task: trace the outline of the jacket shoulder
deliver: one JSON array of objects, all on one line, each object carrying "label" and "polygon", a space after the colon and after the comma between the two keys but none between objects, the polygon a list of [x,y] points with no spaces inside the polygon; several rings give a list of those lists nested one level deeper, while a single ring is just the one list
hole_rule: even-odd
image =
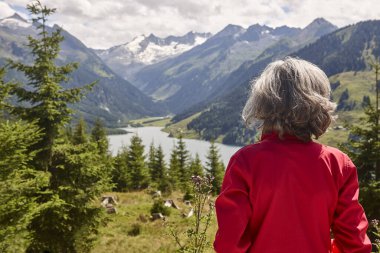
[{"label": "jacket shoulder", "polygon": [[334,157],[338,159],[346,161],[346,160],[350,160],[347,154],[346,154],[342,151],[337,148],[321,144],[320,144],[322,147],[323,153],[325,156]]}]

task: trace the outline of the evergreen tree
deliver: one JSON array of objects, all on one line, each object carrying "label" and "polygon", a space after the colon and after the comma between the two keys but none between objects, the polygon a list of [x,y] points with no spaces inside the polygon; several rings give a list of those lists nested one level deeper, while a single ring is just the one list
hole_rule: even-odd
[{"label": "evergreen tree", "polygon": [[350,133],[350,137],[347,143],[342,147],[349,155],[357,166],[359,178],[361,182],[366,183],[376,180],[380,180],[380,175],[377,171],[377,167],[379,162],[380,147],[380,143],[379,138],[380,128],[377,122],[379,115],[379,111],[375,109],[371,104],[365,110],[365,118],[362,118],[359,125],[352,126],[348,126]]},{"label": "evergreen tree", "polygon": [[57,137],[59,130],[69,119],[72,111],[68,106],[69,103],[79,102],[84,93],[85,89],[90,89],[94,84],[87,85],[82,88],[78,88],[64,89],[60,84],[68,81],[68,75],[79,66],[77,63],[70,63],[59,67],[55,63],[60,51],[60,43],[64,39],[61,33],[61,29],[57,29],[49,33],[49,29],[46,25],[47,17],[55,12],[55,9],[50,9],[43,5],[38,0],[26,7],[33,17],[33,21],[37,26],[38,32],[38,38],[28,37],[28,45],[34,57],[34,62],[30,65],[9,60],[9,67],[23,73],[28,78],[28,84],[13,86],[11,90],[11,94],[16,96],[19,102],[27,102],[28,106],[21,104],[12,108],[10,112],[29,122],[35,122],[42,132],[41,138],[35,145],[34,149],[41,150],[37,153],[35,161],[41,169],[47,171],[52,158],[52,153],[54,142]]},{"label": "evergreen tree", "polygon": [[357,167],[360,185],[360,201],[366,212],[368,219],[380,219],[380,177],[377,168],[379,163],[380,145],[379,137],[380,129],[379,125],[375,122],[379,119],[379,110],[376,111],[371,105],[366,108],[365,114],[365,118],[362,118],[359,125],[353,126],[349,126],[350,134],[349,141],[341,146],[341,147],[351,158]]},{"label": "evergreen tree", "polygon": [[125,191],[132,187],[131,180],[131,174],[129,169],[128,168],[128,149],[127,147],[123,147],[118,153],[116,157],[114,159],[114,171],[112,175],[112,181],[114,184],[114,189],[117,191],[121,191],[119,192]]},{"label": "evergreen tree", "polygon": [[167,177],[167,172],[166,163],[165,163],[163,150],[161,145],[159,145],[155,152],[154,157],[154,171],[153,176],[159,181],[161,181],[166,175]]},{"label": "evergreen tree", "polygon": [[[37,27],[39,33],[37,38],[29,37],[29,47],[34,58],[34,62],[30,65],[10,61],[9,66],[15,70],[23,72],[29,82],[25,85],[9,85],[10,93],[16,97],[20,103],[15,106],[7,106],[10,112],[31,124],[35,122],[41,136],[35,142],[31,142],[29,149],[32,154],[28,156],[28,166],[33,169],[32,174],[47,173],[48,183],[40,190],[36,189],[43,180],[28,186],[30,198],[37,203],[36,210],[24,220],[30,219],[27,224],[30,237],[25,251],[29,253],[52,252],[60,253],[65,252],[88,252],[94,239],[102,218],[102,209],[94,205],[94,200],[103,192],[109,190],[110,170],[99,156],[94,144],[89,142],[79,145],[74,145],[67,141],[67,136],[60,136],[64,126],[70,119],[70,110],[67,104],[79,101],[84,92],[83,88],[64,89],[60,84],[68,81],[68,74],[76,68],[78,64],[72,63],[62,66],[54,65],[60,50],[59,45],[63,38],[59,29],[49,32],[50,28],[46,26],[47,16],[55,12],[55,9],[49,9],[38,1],[26,6],[33,16],[33,20]],[[86,89],[92,86],[88,85]]]},{"label": "evergreen tree", "polygon": [[179,163],[178,154],[176,146],[174,146],[172,150],[170,158],[169,173],[170,181],[174,189],[176,189],[179,185]]},{"label": "evergreen tree", "polygon": [[194,159],[193,158],[190,164],[190,170],[191,176],[199,176],[203,177],[204,173],[204,169],[198,154],[197,152],[196,155]]},{"label": "evergreen tree", "polygon": [[107,136],[106,131],[104,127],[103,123],[98,117],[95,122],[95,124],[91,132],[91,138],[96,144],[100,154],[105,155],[109,154],[108,153],[109,143]]},{"label": "evergreen tree", "polygon": [[27,229],[34,216],[46,208],[38,205],[39,200],[39,196],[34,193],[41,192],[49,185],[49,174],[43,171],[37,171],[31,164],[36,152],[29,148],[36,143],[40,137],[40,133],[38,129],[35,125],[19,121],[17,122],[6,122],[0,123],[0,220],[0,252],[8,253],[15,252],[23,252],[30,242],[29,238],[34,235]]},{"label": "evergreen tree", "polygon": [[158,189],[165,193],[170,194],[172,190],[172,186],[170,181],[169,179],[168,170],[165,161],[163,150],[161,145],[159,145],[155,153],[155,163],[154,174],[153,174],[156,180],[157,186],[158,184]]},{"label": "evergreen tree", "polygon": [[41,212],[33,218],[29,227],[33,234],[32,240],[26,252],[36,253],[43,252],[66,252],[70,253],[85,252],[89,252],[92,244],[95,240],[98,233],[98,229],[102,222],[103,218],[103,210],[94,204],[94,200],[98,198],[103,192],[110,190],[111,186],[110,182],[111,172],[109,167],[103,161],[94,144],[90,142],[78,145],[74,145],[63,138],[57,138],[54,146],[51,164],[49,169],[50,173],[50,179],[49,186],[45,194],[41,194],[41,200],[40,205],[45,206],[45,210]]},{"label": "evergreen tree", "polygon": [[131,188],[134,190],[138,190],[146,188],[149,184],[149,172],[147,167],[145,163],[144,148],[142,141],[136,134],[131,139],[131,143],[129,147],[128,154],[127,166],[130,171],[131,175]]},{"label": "evergreen tree", "polygon": [[155,173],[156,161],[156,150],[154,146],[154,143],[152,142],[149,148],[148,156],[148,160],[147,165],[148,166],[151,179],[152,182],[156,181]]},{"label": "evergreen tree", "polygon": [[379,104],[379,85],[378,74],[380,70],[380,63],[372,64],[375,70],[376,76],[375,82],[376,88],[375,108],[371,103],[365,108],[365,117],[360,119],[360,124],[356,125],[349,125],[350,135],[347,143],[342,144],[341,147],[351,158],[356,166],[357,166],[359,179],[361,187],[361,192],[360,196],[362,205],[366,211],[366,214],[369,219],[380,219],[380,136],[380,128],[379,121],[380,117]]},{"label": "evergreen tree", "polygon": [[72,140],[73,144],[77,145],[86,143],[88,140],[87,133],[87,127],[83,117],[81,117],[76,125],[74,129],[74,134],[73,132]]},{"label": "evergreen tree", "polygon": [[189,153],[187,149],[186,150],[186,145],[183,139],[182,135],[180,135],[178,141],[176,149],[177,150],[178,164],[178,177],[181,188],[184,190],[187,186],[190,181],[190,175],[188,170],[189,168],[188,159],[189,161]]},{"label": "evergreen tree", "polygon": [[380,130],[379,122],[380,118],[379,103],[379,80],[380,62],[373,62],[371,64],[375,72],[375,87],[376,91],[375,104],[375,108],[368,100],[369,104],[365,109],[365,117],[361,118],[361,122],[357,126],[349,125],[350,135],[349,142],[341,146],[350,156],[357,165],[359,178],[362,182],[367,183],[371,181],[380,181],[380,136],[379,138]]},{"label": "evergreen tree", "polygon": [[36,171],[31,164],[36,152],[30,149],[39,139],[41,135],[39,129],[33,124],[20,121],[10,122],[3,118],[4,107],[10,106],[6,102],[10,89],[10,84],[3,81],[4,69],[0,67],[0,197],[0,252],[22,252],[30,242],[31,233],[27,229],[30,224],[32,217],[44,208],[39,209],[35,192],[39,192],[48,185],[49,179],[48,173],[41,171]]},{"label": "evergreen tree", "polygon": [[73,129],[71,125],[70,124],[66,125],[62,130],[62,133],[61,134],[65,139],[68,142],[72,142],[73,138]]},{"label": "evergreen tree", "polygon": [[3,78],[5,74],[5,70],[4,68],[0,68],[0,117],[2,116],[4,108],[5,107],[7,106],[6,99],[8,98],[12,85],[3,81]]},{"label": "evergreen tree", "polygon": [[206,168],[207,174],[213,178],[212,185],[212,193],[217,195],[220,191],[221,185],[223,180],[224,172],[224,166],[220,159],[220,156],[217,148],[214,142],[212,140],[207,157]]}]

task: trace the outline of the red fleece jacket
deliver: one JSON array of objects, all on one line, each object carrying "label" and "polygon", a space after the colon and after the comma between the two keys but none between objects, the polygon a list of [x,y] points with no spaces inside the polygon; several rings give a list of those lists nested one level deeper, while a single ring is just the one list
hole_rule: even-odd
[{"label": "red fleece jacket", "polygon": [[[240,149],[231,159],[227,168],[223,183],[221,192],[216,201],[216,210],[219,229],[215,237],[214,246],[217,253],[330,253],[334,247],[343,253],[371,253],[371,244],[366,234],[368,223],[362,207],[358,202],[358,196],[359,188],[356,168],[347,155],[334,148],[322,145],[312,141],[305,143],[290,135],[280,139],[276,133],[264,135],[260,142]],[[333,246],[330,239],[330,230],[334,236]]]}]

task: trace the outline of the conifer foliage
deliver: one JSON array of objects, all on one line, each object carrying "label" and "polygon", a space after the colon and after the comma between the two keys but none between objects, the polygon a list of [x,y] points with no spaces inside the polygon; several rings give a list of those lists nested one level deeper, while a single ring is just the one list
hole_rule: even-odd
[{"label": "conifer foliage", "polygon": [[162,191],[167,194],[171,193],[173,189],[173,187],[169,179],[168,169],[166,165],[163,150],[161,145],[159,145],[156,151],[155,156],[155,166],[156,182],[158,185],[158,189]]},{"label": "conifer foliage", "polygon": [[190,165],[190,172],[192,176],[198,176],[203,177],[204,175],[204,169],[200,159],[198,153],[196,153],[195,158],[192,159]]},{"label": "conifer foliage", "polygon": [[180,180],[179,175],[179,164],[177,148],[174,146],[171,152],[170,159],[169,169],[169,173],[170,181],[174,188],[177,188],[179,185]]},{"label": "conifer foliage", "polygon": [[379,122],[380,118],[379,103],[379,85],[380,63],[375,61],[372,65],[375,72],[375,106],[369,101],[367,106],[365,109],[365,116],[360,121],[360,125],[349,125],[350,135],[349,140],[345,143],[341,145],[342,149],[350,156],[357,167],[359,179],[361,186],[360,198],[363,206],[369,219],[380,219],[380,138],[380,126]]},{"label": "conifer foliage", "polygon": [[[47,17],[55,12],[55,9],[49,9],[37,0],[27,7],[33,17],[34,25],[39,32],[36,38],[30,37],[28,46],[35,60],[29,65],[19,62],[9,61],[10,68],[23,73],[28,80],[26,84],[2,84],[1,105],[19,121],[1,124],[0,139],[1,145],[0,166],[1,173],[0,180],[1,190],[0,211],[0,237],[4,236],[0,248],[7,244],[7,238],[17,231],[17,237],[12,237],[13,243],[0,252],[45,252],[66,253],[88,252],[96,238],[97,230],[102,220],[102,209],[93,204],[95,199],[110,188],[110,174],[112,169],[101,154],[96,144],[89,139],[84,122],[80,121],[73,134],[64,133],[64,127],[71,119],[69,104],[79,101],[83,95],[93,84],[86,85],[81,88],[63,88],[70,73],[78,67],[76,63],[59,66],[55,63],[60,51],[60,43],[63,39],[60,28],[53,30],[46,26]],[[9,95],[13,96],[18,103],[12,105],[4,102],[8,92],[2,91],[9,91]],[[3,202],[8,198],[9,202]]]},{"label": "conifer foliage", "polygon": [[74,145],[84,144],[88,141],[87,132],[86,134],[87,126],[82,116],[74,128],[74,131],[72,137],[72,141]]},{"label": "conifer foliage", "polygon": [[130,169],[131,187],[134,190],[138,190],[146,188],[149,184],[150,181],[148,168],[145,163],[144,146],[141,139],[135,134],[131,139],[131,143],[128,152],[127,167]]},{"label": "conifer foliage", "polygon": [[207,173],[212,179],[213,177],[212,186],[212,193],[216,195],[220,192],[220,187],[221,187],[224,174],[224,166],[222,162],[220,157],[219,152],[214,142],[212,140],[207,157],[206,168]]},{"label": "conifer foliage", "polygon": [[29,42],[28,46],[34,57],[34,62],[30,65],[10,60],[9,63],[11,68],[21,72],[27,77],[28,81],[27,85],[18,85],[13,87],[11,94],[16,96],[19,102],[27,102],[31,105],[26,107],[23,103],[10,109],[12,113],[28,121],[36,121],[36,123],[43,133],[41,138],[36,144],[36,148],[41,150],[37,155],[40,168],[47,170],[52,158],[52,149],[60,128],[69,121],[72,112],[67,104],[78,102],[81,98],[86,90],[90,89],[95,84],[89,84],[79,88],[64,89],[61,85],[69,80],[68,75],[78,67],[78,63],[70,63],[59,67],[55,63],[60,51],[60,43],[64,39],[59,28],[49,32],[50,28],[46,26],[47,17],[55,12],[55,9],[50,9],[42,5],[38,0],[26,6],[33,18],[33,21],[39,31],[38,38],[28,37]]},{"label": "conifer foliage", "polygon": [[104,155],[108,154],[109,141],[108,141],[106,132],[104,126],[103,121],[102,123],[101,119],[97,118],[95,122],[94,126],[91,132],[91,138],[93,142],[95,142],[98,148],[99,152],[99,154],[104,154]]},{"label": "conifer foliage", "polygon": [[118,153],[116,157],[115,157],[113,161],[114,165],[114,171],[112,174],[112,181],[114,184],[114,190],[117,191],[121,192],[126,191],[130,188],[131,188],[131,184],[130,171],[129,171],[127,163],[128,159],[128,147],[123,147]]},{"label": "conifer foliage", "polygon": [[40,133],[38,129],[35,125],[19,121],[15,122],[1,122],[0,125],[0,218],[0,252],[22,252],[28,244],[27,238],[33,235],[28,229],[28,226],[35,215],[36,215],[45,207],[41,207],[37,204],[39,196],[35,194],[41,192],[49,185],[49,176],[47,172],[37,170],[29,163],[35,158],[35,152],[30,150],[30,147],[37,142],[40,137]]},{"label": "conifer foliage", "polygon": [[190,181],[191,176],[189,172],[189,160],[190,156],[189,155],[189,151],[187,150],[185,142],[183,141],[183,137],[181,134],[178,139],[177,145],[176,148],[176,152],[178,163],[178,173],[177,177],[179,181],[180,188],[183,190],[187,189]]},{"label": "conifer foliage", "polygon": [[172,189],[171,183],[169,182],[169,178],[168,171],[162,147],[160,144],[156,149],[152,144],[150,147],[148,165],[150,172],[151,181],[151,185],[155,186],[157,189],[165,193],[170,193]]}]

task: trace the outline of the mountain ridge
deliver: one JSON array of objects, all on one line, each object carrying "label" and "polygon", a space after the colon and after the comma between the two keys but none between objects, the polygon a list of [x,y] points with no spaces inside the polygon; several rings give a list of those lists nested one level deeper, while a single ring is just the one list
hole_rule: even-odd
[{"label": "mountain ridge", "polygon": [[168,36],[164,38],[158,37],[151,33],[149,36],[142,35],[138,36],[126,43],[114,46],[108,49],[102,50],[94,50],[99,57],[114,71],[125,79],[128,80],[132,79],[134,74],[140,70],[145,66],[153,64],[175,56],[189,50],[193,47],[202,43],[210,37],[211,33],[198,33],[191,31],[182,36]]},{"label": "mountain ridge", "polygon": [[[73,106],[88,120],[96,117],[100,117],[109,125],[115,125],[125,123],[130,119],[151,115],[164,114],[165,110],[163,105],[155,103],[148,97],[131,84],[114,73],[92,50],[87,47],[77,38],[65,30],[60,28],[65,39],[61,44],[61,51],[57,59],[56,64],[61,65],[70,62],[79,62],[79,68],[70,75],[70,82],[62,85],[65,87],[73,87],[79,84],[90,83],[97,80],[98,82],[90,93],[79,103]],[[37,36],[37,32],[34,25],[26,21],[21,21],[13,16],[0,20],[0,39],[2,42],[0,45],[0,63],[4,66],[7,58],[28,63],[32,62],[32,56],[29,49],[26,47],[28,35]],[[8,79],[14,79],[25,82],[27,81],[21,74],[10,70],[6,77]],[[59,28],[59,26],[55,25],[52,27],[48,27],[48,33]],[[27,26],[16,22],[25,22],[31,24]]]},{"label": "mountain ridge", "polygon": [[244,61],[255,59],[267,48],[286,38],[292,40],[295,45],[307,43],[318,38],[321,33],[317,28],[321,28],[326,34],[336,29],[336,27],[327,21],[321,23],[321,27],[313,25],[303,29],[286,27],[273,28],[263,25],[255,24],[246,28],[236,25],[230,24],[203,43],[180,55],[146,67],[136,73],[135,78],[129,79],[146,94],[150,95],[156,99],[165,101],[169,108],[173,108],[173,113],[179,113],[206,99],[213,93],[224,87],[220,86],[227,80],[228,76],[240,66]]}]

